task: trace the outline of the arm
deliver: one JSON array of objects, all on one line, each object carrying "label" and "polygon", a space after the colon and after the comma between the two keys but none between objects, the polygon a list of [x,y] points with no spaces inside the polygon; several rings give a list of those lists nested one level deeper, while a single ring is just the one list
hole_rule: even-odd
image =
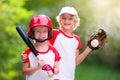
[{"label": "arm", "polygon": [[59,72],[59,62],[57,60],[54,65],[54,74],[58,74]]},{"label": "arm", "polygon": [[92,50],[96,50],[102,47],[105,43],[107,38],[107,34],[106,33],[103,29],[99,29],[99,30],[95,32],[91,35],[89,40],[88,40],[86,49],[79,55],[79,51],[77,49],[76,52],[76,65],[80,64]]},{"label": "arm", "polygon": [[76,50],[76,65],[79,65],[87,56],[92,50],[87,46],[84,51],[80,54],[79,55],[79,50]]},{"label": "arm", "polygon": [[32,74],[36,71],[42,67],[40,66],[33,67],[31,68],[29,63],[23,63],[23,65],[22,70],[23,74],[28,75]]},{"label": "arm", "polygon": [[23,74],[28,75],[32,74],[36,71],[42,68],[42,67],[45,62],[43,60],[39,60],[38,62],[38,66],[32,67],[30,67],[30,63],[28,62],[23,63],[25,62],[23,62],[22,70]]}]

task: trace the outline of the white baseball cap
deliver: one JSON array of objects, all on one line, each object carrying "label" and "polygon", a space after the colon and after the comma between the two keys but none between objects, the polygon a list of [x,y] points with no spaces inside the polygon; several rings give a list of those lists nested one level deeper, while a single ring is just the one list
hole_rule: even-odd
[{"label": "white baseball cap", "polygon": [[65,13],[67,13],[73,15],[77,17],[77,21],[74,29],[76,29],[77,26],[80,26],[80,19],[76,10],[74,7],[66,6],[67,7],[63,7],[60,12],[56,18],[56,19],[59,24],[60,26],[60,24],[59,20],[61,15]]},{"label": "white baseball cap", "polygon": [[75,8],[67,6],[65,7],[63,7],[60,12],[59,15],[59,16],[65,13],[71,14],[72,15],[76,15],[77,17],[78,14],[76,10],[75,9]]}]

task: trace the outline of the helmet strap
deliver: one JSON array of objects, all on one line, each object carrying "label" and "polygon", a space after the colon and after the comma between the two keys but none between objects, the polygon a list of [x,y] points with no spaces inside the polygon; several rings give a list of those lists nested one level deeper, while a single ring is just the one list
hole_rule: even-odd
[{"label": "helmet strap", "polygon": [[36,39],[36,41],[41,43],[46,41],[47,40],[48,40],[48,38],[46,39],[39,39],[33,38],[35,41]]},{"label": "helmet strap", "polygon": [[46,41],[47,40],[51,39],[51,37],[49,37],[45,39],[41,39],[31,38],[35,40],[36,40],[36,41],[41,43]]}]

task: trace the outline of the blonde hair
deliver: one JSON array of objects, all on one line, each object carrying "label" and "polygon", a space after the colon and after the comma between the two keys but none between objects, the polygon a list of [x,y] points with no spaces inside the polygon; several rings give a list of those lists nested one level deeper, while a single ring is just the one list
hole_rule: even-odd
[{"label": "blonde hair", "polygon": [[60,26],[61,26],[60,23],[60,16],[65,13],[70,14],[74,16],[75,16],[75,23],[74,28],[75,26],[74,31],[79,25],[80,27],[80,19],[77,12],[75,8],[67,6],[65,7],[63,7],[60,12],[56,18],[57,21]]}]

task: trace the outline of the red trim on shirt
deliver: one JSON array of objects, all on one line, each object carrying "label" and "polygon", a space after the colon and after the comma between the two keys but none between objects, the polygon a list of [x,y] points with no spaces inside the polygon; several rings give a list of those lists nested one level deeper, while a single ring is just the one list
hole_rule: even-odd
[{"label": "red trim on shirt", "polygon": [[82,44],[80,39],[79,36],[78,36],[74,34],[72,35],[74,36],[69,36],[65,34],[65,33],[58,29],[59,30],[55,29],[53,31],[53,38],[49,40],[50,44],[52,44],[53,45],[56,39],[58,34],[61,33],[65,36],[69,38],[71,38],[75,37],[76,39],[76,41],[77,39],[79,43],[77,48],[78,50],[82,48]]},{"label": "red trim on shirt", "polygon": [[76,41],[77,39],[79,43],[77,48],[78,50],[82,48],[81,40],[80,39],[77,35],[74,34],[74,36],[76,39]]},{"label": "red trim on shirt", "polygon": [[22,54],[22,57],[23,63],[28,62],[29,62],[29,57],[28,57],[31,51],[28,47]]},{"label": "red trim on shirt", "polygon": [[37,52],[41,54],[45,54],[48,53],[49,49],[50,51],[50,46],[48,46],[48,49],[46,51],[42,52],[37,50]]},{"label": "red trim on shirt", "polygon": [[73,36],[69,36],[66,34],[61,30],[59,30],[63,35],[69,38],[73,38]]},{"label": "red trim on shirt", "polygon": [[[49,47],[47,51],[44,52],[36,51],[40,54],[47,54],[49,50],[50,51],[54,51],[53,52],[55,56],[55,61],[59,61],[61,58],[58,52],[53,46],[49,45]],[[28,47],[22,54],[22,57],[23,63],[29,62],[29,57],[28,57],[31,51]]]},{"label": "red trim on shirt", "polygon": [[52,39],[49,40],[50,44],[52,44],[53,45],[57,36],[60,32],[59,30],[53,29],[52,32],[53,36]]},{"label": "red trim on shirt", "polygon": [[59,61],[61,58],[57,50],[52,46],[50,46],[50,48],[53,52],[55,55],[55,61]]}]

